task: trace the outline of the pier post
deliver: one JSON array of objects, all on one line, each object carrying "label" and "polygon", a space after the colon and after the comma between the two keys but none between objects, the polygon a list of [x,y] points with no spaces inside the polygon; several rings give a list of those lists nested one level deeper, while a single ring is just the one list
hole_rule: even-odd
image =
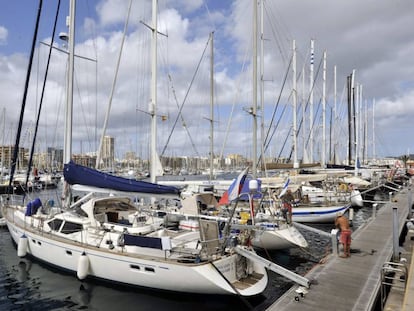
[{"label": "pier post", "polygon": [[393,231],[393,262],[398,262],[399,260],[399,225],[398,214],[398,210],[397,206],[393,206],[393,212],[392,216],[393,226],[392,225]]},{"label": "pier post", "polygon": [[375,219],[376,217],[376,215],[378,203],[374,203],[372,206],[372,219]]},{"label": "pier post", "polygon": [[410,187],[407,192],[407,198],[408,210],[407,219],[411,219],[412,217],[412,203],[413,205],[412,198],[412,193]]},{"label": "pier post", "polygon": [[331,236],[332,250],[332,254],[336,256],[338,256],[339,253],[338,244],[337,234],[339,230],[337,229],[332,229],[331,232]]}]

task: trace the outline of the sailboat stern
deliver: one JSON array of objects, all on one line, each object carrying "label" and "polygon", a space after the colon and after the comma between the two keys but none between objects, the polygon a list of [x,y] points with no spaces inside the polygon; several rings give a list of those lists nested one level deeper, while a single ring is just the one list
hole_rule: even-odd
[{"label": "sailboat stern", "polygon": [[265,289],[268,283],[268,277],[265,268],[251,260],[238,254],[234,254],[212,262],[211,267],[219,273],[209,273],[204,276],[217,279],[214,282],[227,290],[229,294],[233,294],[247,297],[261,294]]},{"label": "sailboat stern", "polygon": [[298,247],[307,248],[308,244],[306,240],[303,236],[294,226],[290,225],[285,226],[281,227],[276,226],[272,223],[264,223],[260,224],[266,229],[262,230],[255,230],[255,237],[252,241],[254,247],[269,250],[277,250],[288,249],[294,247]]}]

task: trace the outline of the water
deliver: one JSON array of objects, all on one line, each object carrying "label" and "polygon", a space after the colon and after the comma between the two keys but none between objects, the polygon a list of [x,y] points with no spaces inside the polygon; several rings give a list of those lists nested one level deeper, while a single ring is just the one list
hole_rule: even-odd
[{"label": "water", "polygon": [[[168,293],[138,288],[132,288],[90,280],[81,281],[77,279],[75,274],[67,274],[28,258],[20,259],[17,255],[16,249],[6,228],[0,228],[0,310],[112,310],[181,310],[252,310],[259,311],[264,310],[291,287],[294,283],[268,270],[269,283],[264,293],[258,297],[250,299],[224,296],[186,295],[175,293]],[[301,275],[307,272],[331,251],[329,239],[312,232],[301,230],[310,245],[308,250],[294,249],[269,253],[262,251],[260,255]],[[353,224],[355,230],[371,216],[371,210],[368,206],[355,212]],[[333,228],[333,224],[315,225],[313,226],[328,232]]]}]

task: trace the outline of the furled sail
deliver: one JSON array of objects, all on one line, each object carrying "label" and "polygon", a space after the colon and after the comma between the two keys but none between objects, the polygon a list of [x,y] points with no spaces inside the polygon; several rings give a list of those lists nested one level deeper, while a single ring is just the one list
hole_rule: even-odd
[{"label": "furled sail", "polygon": [[159,195],[179,195],[180,192],[178,188],[170,186],[166,186],[133,179],[125,178],[108,174],[88,167],[82,166],[71,161],[64,165],[64,177],[66,182],[71,185],[79,184],[80,185],[89,186],[127,192],[136,192]]}]

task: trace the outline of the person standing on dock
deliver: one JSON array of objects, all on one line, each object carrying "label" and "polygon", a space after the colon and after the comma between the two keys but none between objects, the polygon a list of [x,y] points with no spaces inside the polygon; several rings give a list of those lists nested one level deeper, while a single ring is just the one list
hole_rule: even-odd
[{"label": "person standing on dock", "polygon": [[351,236],[352,232],[350,228],[350,223],[347,217],[340,212],[338,212],[335,221],[335,227],[339,229],[340,231],[340,237],[339,242],[344,245],[343,246],[343,255],[339,256],[345,258],[350,256]]},{"label": "person standing on dock", "polygon": [[292,222],[292,207],[294,203],[294,197],[290,189],[288,189],[286,193],[282,196],[282,213],[286,220],[288,224],[291,224]]}]

